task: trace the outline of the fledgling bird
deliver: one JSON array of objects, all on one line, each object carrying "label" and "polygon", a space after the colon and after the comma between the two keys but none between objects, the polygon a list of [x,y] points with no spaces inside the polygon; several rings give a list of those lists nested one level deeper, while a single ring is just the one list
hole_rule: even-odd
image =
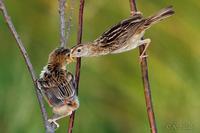
[{"label": "fledgling bird", "polygon": [[174,12],[172,8],[172,5],[161,10],[155,14],[147,18],[144,18],[140,12],[136,12],[133,16],[127,19],[123,20],[114,26],[109,29],[105,32],[98,38],[92,42],[84,44],[81,44],[76,46],[71,49],[71,55],[70,55],[72,58],[77,57],[83,57],[98,56],[103,55],[120,53],[131,50],[141,45],[145,45],[145,48],[143,52],[140,57],[140,59],[144,57],[145,57],[144,54],[151,41],[150,39],[145,39],[143,40],[142,38],[146,30],[152,26],[154,24],[174,14]]},{"label": "fledgling bird", "polygon": [[52,110],[54,114],[48,121],[51,123],[55,123],[58,128],[60,126],[59,125],[56,121],[64,117],[69,115],[75,110],[79,107],[79,103],[75,88],[76,88],[76,85],[74,77],[71,72],[67,72],[66,68],[66,64],[69,64],[71,60],[70,57],[70,50],[62,47],[56,49],[52,52],[51,52],[49,56],[48,63],[43,69],[37,82],[42,93],[47,102],[48,102],[49,106],[53,108]]}]

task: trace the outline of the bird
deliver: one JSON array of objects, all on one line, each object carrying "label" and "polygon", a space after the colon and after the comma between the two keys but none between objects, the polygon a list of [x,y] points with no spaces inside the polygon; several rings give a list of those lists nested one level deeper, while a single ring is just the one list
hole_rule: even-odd
[{"label": "bird", "polygon": [[141,45],[145,45],[145,48],[140,57],[141,60],[143,57],[146,57],[145,52],[147,49],[151,41],[150,39],[143,39],[144,34],[146,30],[150,28],[153,24],[157,23],[169,17],[175,13],[172,6],[169,6],[163,9],[162,9],[153,15],[146,18],[144,18],[140,12],[136,12],[133,16],[127,19],[123,20],[117,24],[113,26],[106,31],[99,37],[95,40],[91,42],[87,43],[83,43],[79,45],[77,45],[71,48],[71,54],[70,52],[71,59],[73,59],[77,57],[87,57],[104,55],[111,54],[115,54],[124,52],[132,50]]},{"label": "bird", "polygon": [[45,66],[41,72],[39,79],[37,81],[38,86],[41,91],[44,98],[52,109],[53,115],[48,121],[52,124],[53,123],[55,124],[58,129],[59,125],[56,121],[62,118],[72,114],[72,112],[79,108],[79,102],[78,97],[76,93],[76,84],[75,79],[72,73],[66,70],[66,65],[70,63],[71,62],[70,55],[70,49],[69,49],[61,47],[54,50],[50,53],[47,65]]}]

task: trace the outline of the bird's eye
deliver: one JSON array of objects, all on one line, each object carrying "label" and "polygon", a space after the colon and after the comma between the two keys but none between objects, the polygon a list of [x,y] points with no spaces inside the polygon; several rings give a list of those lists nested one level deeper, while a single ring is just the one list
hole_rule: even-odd
[{"label": "bird's eye", "polygon": [[76,50],[79,52],[81,52],[81,49]]}]

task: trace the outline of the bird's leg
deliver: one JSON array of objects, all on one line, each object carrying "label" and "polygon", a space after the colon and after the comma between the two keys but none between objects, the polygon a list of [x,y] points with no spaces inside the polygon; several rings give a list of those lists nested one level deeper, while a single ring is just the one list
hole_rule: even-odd
[{"label": "bird's leg", "polygon": [[133,14],[141,15],[143,14],[139,11],[138,11]]},{"label": "bird's leg", "polygon": [[72,114],[72,110],[73,111],[71,107],[67,105],[62,105],[64,106],[54,107],[53,106],[53,111],[54,115],[49,119],[48,118],[48,122],[53,123],[57,126],[58,129],[59,125],[56,121],[67,116]]},{"label": "bird's leg", "polygon": [[51,125],[52,123],[56,125],[56,128],[59,128],[59,124],[55,121],[58,119],[54,119],[60,117],[56,114],[54,114],[52,118],[48,119],[48,121]]},{"label": "bird's leg", "polygon": [[142,15],[142,13],[138,11],[137,12],[133,11],[135,12],[131,11],[131,14],[134,15]]},{"label": "bird's leg", "polygon": [[145,45],[145,47],[141,54],[139,58],[140,58],[140,63],[142,60],[142,59],[147,57],[149,56],[145,54],[149,45],[150,45],[151,40],[149,39],[143,39],[145,40],[140,40],[140,45]]},{"label": "bird's leg", "polygon": [[59,128],[59,125],[56,121],[69,115],[71,115],[72,112],[68,112],[68,113],[60,115],[59,114],[55,114],[49,119],[48,120],[49,123],[54,123],[56,126],[56,128]]},{"label": "bird's leg", "polygon": [[54,115],[53,114],[52,118],[48,119],[48,122],[53,123],[57,126],[58,129],[59,125],[56,121],[72,114],[72,112],[78,108],[79,107],[79,103],[78,98],[76,95],[72,100],[67,102],[66,105],[58,107],[54,107],[53,109]]}]

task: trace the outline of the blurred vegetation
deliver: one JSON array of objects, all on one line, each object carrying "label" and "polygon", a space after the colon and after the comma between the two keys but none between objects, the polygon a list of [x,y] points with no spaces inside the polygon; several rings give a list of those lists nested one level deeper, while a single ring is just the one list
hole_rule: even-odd
[{"label": "blurred vegetation", "polygon": [[[199,43],[200,27],[199,23],[200,19],[200,4],[199,0],[189,0],[176,1],[168,0],[164,1],[156,0],[152,1],[146,0],[137,0],[137,8],[146,16],[151,14],[168,5],[173,5],[176,12],[176,15],[161,23],[154,26],[146,32],[145,38],[151,38],[152,42],[148,50],[149,59],[148,57],[149,75],[151,84],[154,108],[159,133],[200,133],[200,121],[199,117],[200,105],[200,75],[200,47]],[[146,110],[138,56],[138,49],[132,51],[120,54],[94,58],[84,58],[82,62],[80,89],[80,101],[81,105],[76,115],[74,133],[142,133],[149,132],[149,128]],[[38,104],[32,82],[22,57],[20,54],[15,42],[4,21],[1,13],[0,20],[0,103],[0,132],[5,133],[35,133],[44,132],[44,129]],[[59,45],[59,24],[57,4],[57,0],[37,0],[31,1],[23,0],[17,1],[9,0],[5,0],[10,15],[27,49],[32,62],[38,75],[47,61],[49,52]],[[117,0],[113,1],[109,0],[85,0],[83,42],[91,41],[100,35],[105,29],[130,15],[129,0],[125,1]],[[76,44],[77,15],[79,3],[76,1],[73,19],[73,25],[69,43],[70,47]],[[68,123],[68,118],[59,121],[61,127],[56,131],[59,133],[66,132]],[[74,64],[68,67],[69,71],[74,71]],[[48,107],[49,115],[52,110]]]}]

